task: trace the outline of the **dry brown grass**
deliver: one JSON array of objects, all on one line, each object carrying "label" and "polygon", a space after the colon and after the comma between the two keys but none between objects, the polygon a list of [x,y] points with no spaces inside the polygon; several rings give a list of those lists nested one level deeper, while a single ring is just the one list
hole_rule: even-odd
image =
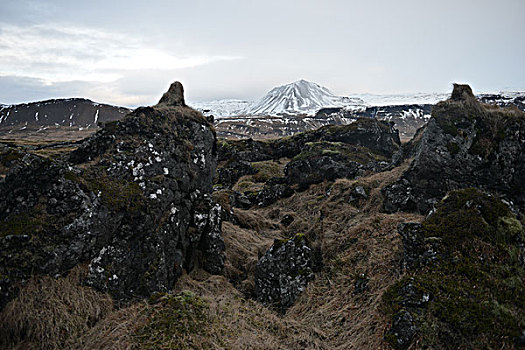
[{"label": "dry brown grass", "polygon": [[49,126],[47,129],[43,130],[38,126],[29,126],[25,129],[21,130],[21,128],[5,127],[0,127],[0,142],[13,143],[24,145],[33,145],[33,146],[59,142],[66,141],[76,141],[87,137],[101,129],[98,128],[92,128],[80,130],[78,127],[56,126]]},{"label": "dry brown grass", "polygon": [[[299,320],[284,318],[253,300],[244,298],[242,294],[231,285],[225,277],[210,275],[201,270],[194,270],[191,274],[182,276],[177,283],[174,290],[175,294],[190,291],[199,297],[206,305],[205,313],[206,321],[197,334],[186,335],[187,340],[177,339],[175,343],[182,344],[182,348],[207,349],[317,349],[330,349],[324,343],[324,335],[320,330],[305,324]],[[140,344],[137,340],[137,333],[147,324],[149,316],[155,313],[158,306],[142,302],[114,312],[100,322],[86,333],[68,348],[75,349],[112,349],[119,350],[140,349]],[[169,348],[171,342],[161,343],[155,345],[158,349]]]},{"label": "dry brown grass", "polygon": [[[195,273],[185,276],[178,284],[179,290],[188,289],[200,295],[209,303],[213,321],[212,332],[216,348],[239,349],[299,349],[308,348],[331,349],[374,349],[389,348],[382,338],[389,323],[380,310],[382,293],[401,277],[400,261],[401,253],[401,243],[396,227],[402,221],[422,221],[422,216],[407,214],[380,214],[382,203],[381,188],[396,180],[408,166],[408,162],[391,171],[373,175],[356,180],[339,179],[334,183],[321,183],[265,208],[254,208],[250,210],[234,210],[243,220],[244,229],[229,222],[223,223],[223,234],[226,244],[227,264],[226,277],[234,281],[235,288],[222,277]],[[322,249],[325,267],[286,314],[281,316],[251,300],[245,298],[253,284],[253,271],[259,257],[275,238],[285,237],[300,232],[304,233],[317,240]],[[352,190],[357,184],[369,189],[368,199],[350,203],[349,198]],[[367,289],[360,293],[354,293],[357,276],[365,276],[368,281]],[[279,224],[283,216],[292,212],[295,220],[286,228]]]},{"label": "dry brown grass", "polygon": [[214,349],[326,349],[330,348],[324,345],[323,333],[299,320],[281,316],[253,300],[244,298],[242,294],[238,291],[222,276],[211,276],[201,272],[196,273],[201,275],[196,278],[195,273],[183,277],[177,284],[176,290],[190,290],[203,298],[208,304],[210,322],[208,332],[208,339],[212,344]]},{"label": "dry brown grass", "polygon": [[136,348],[135,343],[134,336],[139,329],[146,323],[151,306],[144,302],[140,302],[125,308],[114,311],[86,332],[76,339],[74,339],[68,345],[70,349],[87,350],[103,349],[128,350]]},{"label": "dry brown grass", "polygon": [[244,228],[233,224],[229,222],[223,222],[223,238],[225,242],[226,249],[225,276],[236,285],[235,286],[247,294],[252,294],[254,284],[253,279],[253,275],[257,261],[273,243],[274,239],[278,239],[283,238],[281,231],[274,229],[268,224],[268,220],[248,211],[236,210],[236,214],[245,219],[249,217],[252,224],[248,225],[244,224]]},{"label": "dry brown grass", "polygon": [[0,345],[5,348],[26,349],[53,349],[64,348],[71,339],[75,339],[101,319],[102,319],[112,310],[113,304],[111,299],[108,295],[99,293],[88,287],[79,286],[79,280],[86,271],[86,267],[72,269],[67,277],[55,279],[48,276],[38,276],[31,279],[21,288],[19,296],[8,304],[0,315]]},{"label": "dry brown grass", "polygon": [[[380,311],[381,297],[385,290],[400,277],[400,253],[401,249],[400,238],[396,231],[397,224],[403,221],[418,221],[422,218],[414,215],[398,215],[374,214],[370,216],[359,215],[352,219],[346,230],[336,231],[328,229],[325,237],[324,252],[326,268],[308,288],[297,302],[288,312],[287,316],[302,320],[308,324],[316,324],[328,337],[332,349],[375,349],[384,347],[383,336],[388,323]],[[354,294],[356,277],[365,275],[368,280],[368,289],[359,294]]]}]

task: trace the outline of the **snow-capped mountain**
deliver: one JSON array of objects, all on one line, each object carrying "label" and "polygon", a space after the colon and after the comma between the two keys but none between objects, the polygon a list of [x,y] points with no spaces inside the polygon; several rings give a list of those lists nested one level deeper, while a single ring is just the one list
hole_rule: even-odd
[{"label": "snow-capped mountain", "polygon": [[204,102],[197,102],[189,103],[190,106],[198,110],[205,115],[212,115],[217,118],[221,118],[235,116],[241,114],[247,107],[253,103],[253,101],[249,101],[237,99],[223,99],[219,100],[216,100]]},{"label": "snow-capped mountain", "polygon": [[299,114],[314,115],[321,107],[336,107],[359,108],[364,105],[364,101],[358,98],[343,97],[335,95],[326,88],[315,83],[304,80],[300,80],[292,83],[274,88],[270,91],[259,101],[247,107],[242,114],[251,115],[301,115]]}]

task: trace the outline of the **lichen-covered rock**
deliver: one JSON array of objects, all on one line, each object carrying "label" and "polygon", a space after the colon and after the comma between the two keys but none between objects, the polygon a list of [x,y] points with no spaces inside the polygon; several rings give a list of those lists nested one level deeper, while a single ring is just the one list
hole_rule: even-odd
[{"label": "lichen-covered rock", "polygon": [[162,97],[159,102],[159,105],[165,105],[174,107],[177,106],[186,106],[184,98],[184,91],[183,87],[181,83],[177,81],[177,82],[172,83],[169,89]]},{"label": "lichen-covered rock", "polygon": [[66,163],[28,155],[24,157],[21,165],[13,167],[0,185],[0,195],[7,200],[0,202],[0,274],[16,280],[24,279],[34,273],[61,274],[79,263],[89,263],[89,273],[86,283],[100,290],[109,292],[115,297],[122,300],[170,290],[183,269],[190,270],[196,263],[213,273],[220,272],[224,263],[224,244],[221,237],[221,209],[209,199],[217,158],[215,133],[205,118],[199,113],[185,106],[180,83],[174,83],[156,106],[139,108],[120,121],[106,124],[105,128],[88,139],[76,150],[71,153]]},{"label": "lichen-covered rock", "polygon": [[474,97],[469,86],[455,85],[451,99],[437,104],[433,109],[430,121],[418,137],[418,141],[410,152],[414,158],[408,170],[394,183],[382,190],[385,197],[384,208],[385,212],[406,211],[415,211],[427,214],[441,198],[450,190],[471,187],[480,188],[501,194],[520,208],[525,208],[525,113],[515,109],[504,109],[494,106],[482,105]]},{"label": "lichen-covered rock", "polygon": [[307,150],[314,143],[325,142],[333,146],[350,145],[363,147],[387,158],[392,157],[400,148],[401,144],[397,130],[393,128],[393,123],[377,120],[373,118],[360,118],[349,125],[330,125],[322,127],[316,130],[303,132],[290,137],[260,141],[251,139],[239,140],[221,140],[218,145],[218,161],[237,160],[252,162],[283,158],[292,158]]},{"label": "lichen-covered rock", "polygon": [[288,240],[276,240],[272,246],[257,263],[255,274],[255,290],[258,300],[267,305],[271,305],[284,312],[288,308],[291,306],[306,287],[309,281],[313,279],[314,256],[305,236],[299,234]]}]

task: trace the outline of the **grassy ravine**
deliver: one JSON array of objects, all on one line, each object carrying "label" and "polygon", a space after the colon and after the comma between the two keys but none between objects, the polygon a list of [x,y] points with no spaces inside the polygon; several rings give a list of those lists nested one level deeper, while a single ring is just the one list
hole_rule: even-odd
[{"label": "grassy ravine", "polygon": [[[466,189],[452,192],[440,203],[436,213],[423,222],[423,236],[437,242],[438,258],[427,266],[412,271],[388,290],[383,297],[386,313],[393,315],[403,309],[403,294],[400,290],[411,281],[419,294],[426,294],[430,296],[428,304],[422,307],[405,307],[417,321],[418,329],[418,348],[443,349],[451,349],[514,348],[515,338],[521,336],[525,328],[525,271],[519,261],[519,243],[525,241],[524,231],[522,226],[505,204],[493,197],[473,189]],[[390,343],[395,346],[398,340],[390,333],[387,337]]]}]

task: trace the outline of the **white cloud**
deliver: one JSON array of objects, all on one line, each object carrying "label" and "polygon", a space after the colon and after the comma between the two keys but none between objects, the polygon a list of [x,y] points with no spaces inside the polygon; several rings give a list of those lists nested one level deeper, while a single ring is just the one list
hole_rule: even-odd
[{"label": "white cloud", "polygon": [[132,71],[147,70],[161,70],[172,71],[199,66],[219,61],[239,59],[241,57],[208,54],[196,55],[186,55],[182,53],[173,53],[154,47],[141,38],[127,36],[119,33],[112,33],[93,29],[47,25],[39,25],[24,27],[3,25],[0,29],[0,76],[18,76],[39,79],[50,85],[56,83],[72,81],[82,81],[100,83],[109,83],[123,78]]}]

